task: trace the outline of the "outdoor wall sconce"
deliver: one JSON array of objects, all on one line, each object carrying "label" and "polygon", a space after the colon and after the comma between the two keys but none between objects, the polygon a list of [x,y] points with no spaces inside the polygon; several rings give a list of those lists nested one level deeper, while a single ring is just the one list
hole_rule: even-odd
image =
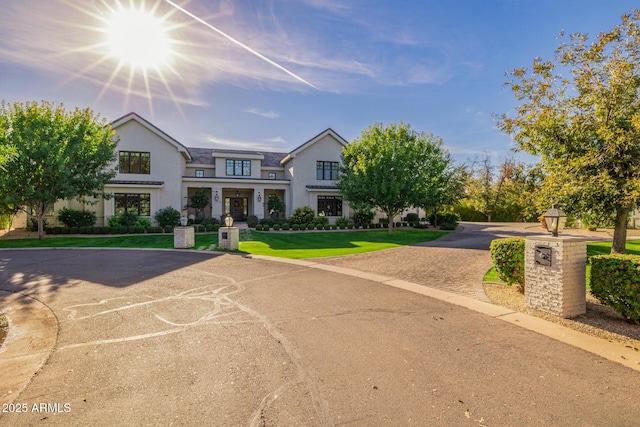
[{"label": "outdoor wall sconce", "polygon": [[565,226],[566,222],[566,214],[562,210],[558,208],[558,204],[554,203],[551,209],[544,214],[544,218],[547,230],[552,233],[552,237],[558,237],[558,234],[562,232]]},{"label": "outdoor wall sconce", "polygon": [[217,189],[215,192],[214,200],[217,202],[220,200],[219,195]]},{"label": "outdoor wall sconce", "polygon": [[237,189],[235,195],[236,198],[240,197],[239,196],[239,189]]},{"label": "outdoor wall sconce", "polygon": [[258,192],[257,201],[260,202],[262,201],[262,197],[260,192]]},{"label": "outdoor wall sconce", "polygon": [[187,225],[188,221],[188,220],[187,216],[184,216],[184,215],[180,217],[180,223],[182,227],[185,227]]},{"label": "outdoor wall sconce", "polygon": [[230,228],[233,224],[233,219],[231,215],[227,213],[226,218],[225,216],[224,222],[227,228]]}]

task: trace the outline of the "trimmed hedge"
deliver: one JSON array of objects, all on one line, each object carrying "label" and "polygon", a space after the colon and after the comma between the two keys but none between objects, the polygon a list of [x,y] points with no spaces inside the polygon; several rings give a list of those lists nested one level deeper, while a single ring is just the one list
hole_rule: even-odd
[{"label": "trimmed hedge", "polygon": [[525,281],[524,264],[525,238],[515,237],[513,238],[505,238],[493,240],[490,245],[490,252],[493,265],[500,279],[510,285],[517,284],[523,289]]},{"label": "trimmed hedge", "polygon": [[640,256],[616,254],[609,255],[597,255],[590,258],[591,268],[590,286],[592,294],[602,303],[610,307],[630,321],[640,324]]}]

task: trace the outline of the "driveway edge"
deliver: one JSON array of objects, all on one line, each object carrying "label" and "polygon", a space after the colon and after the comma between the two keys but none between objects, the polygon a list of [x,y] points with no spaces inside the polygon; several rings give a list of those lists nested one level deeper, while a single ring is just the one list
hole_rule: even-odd
[{"label": "driveway edge", "polygon": [[623,365],[636,371],[640,371],[640,353],[618,342],[613,342],[586,334],[540,318],[475,299],[411,282],[343,267],[339,267],[302,260],[296,260],[258,255],[246,255],[247,258],[264,260],[291,264],[324,270],[344,275],[357,277],[401,289],[463,307],[468,309],[540,334]]}]

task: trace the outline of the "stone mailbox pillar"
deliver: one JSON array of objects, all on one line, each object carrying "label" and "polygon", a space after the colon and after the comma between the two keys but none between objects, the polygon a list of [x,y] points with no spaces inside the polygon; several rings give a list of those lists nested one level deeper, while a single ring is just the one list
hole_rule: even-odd
[{"label": "stone mailbox pillar", "polygon": [[174,228],[174,248],[179,249],[193,248],[195,244],[195,231],[194,227],[181,226]]},{"label": "stone mailbox pillar", "polygon": [[218,243],[219,249],[230,250],[237,250],[239,247],[239,228],[235,227],[220,227],[218,232],[219,234]]},{"label": "stone mailbox pillar", "polygon": [[525,250],[525,306],[565,318],[573,317],[586,312],[586,241],[580,238],[541,236],[526,237]]}]

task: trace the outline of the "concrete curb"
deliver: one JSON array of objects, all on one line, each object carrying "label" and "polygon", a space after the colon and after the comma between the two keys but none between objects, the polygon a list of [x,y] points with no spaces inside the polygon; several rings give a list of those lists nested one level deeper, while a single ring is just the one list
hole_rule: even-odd
[{"label": "concrete curb", "polygon": [[0,371],[2,379],[0,383],[0,404],[11,403],[28,384],[47,361],[57,341],[58,329],[58,320],[55,315],[46,305],[31,297],[21,294],[0,290],[0,312],[6,316],[9,321],[9,332],[0,350]]},{"label": "concrete curb", "polygon": [[640,352],[627,347],[621,343],[608,341],[604,339],[592,336],[540,318],[464,296],[420,285],[407,281],[342,267],[338,267],[301,260],[295,260],[259,255],[247,255],[248,258],[285,263],[314,268],[369,280],[450,303],[512,324],[540,334],[599,356],[640,372]]}]

